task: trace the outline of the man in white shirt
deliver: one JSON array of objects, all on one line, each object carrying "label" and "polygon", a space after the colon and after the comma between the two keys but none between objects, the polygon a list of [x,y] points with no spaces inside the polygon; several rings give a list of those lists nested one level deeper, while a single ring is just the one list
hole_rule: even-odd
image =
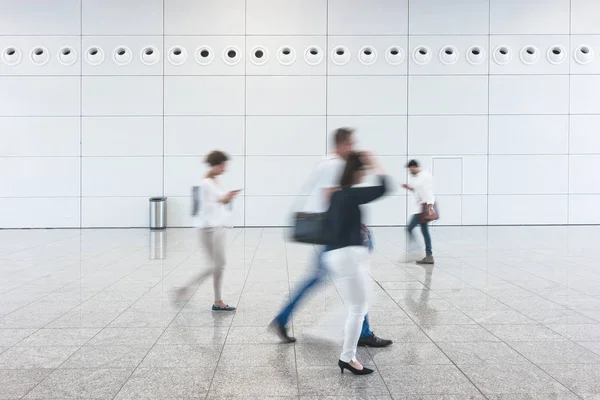
[{"label": "man in white shirt", "polygon": [[[339,187],[341,176],[346,164],[345,158],[354,150],[353,130],[346,128],[339,128],[334,133],[335,152],[320,164],[315,174],[317,178],[314,192],[309,200],[310,207],[305,211],[316,212],[325,212],[329,207],[329,192]],[[287,330],[287,324],[294,308],[310,289],[323,280],[328,274],[322,260],[322,252],[320,252],[317,262],[317,267],[312,276],[302,283],[297,291],[292,297],[290,301],[274,319],[271,326],[283,341],[288,343],[295,342],[294,338],[289,336]],[[368,319],[365,315],[361,334],[358,345],[372,347],[385,347],[391,345],[392,341],[379,338],[370,330]]]},{"label": "man in white shirt", "polygon": [[411,160],[407,165],[411,178],[409,184],[404,184],[403,187],[408,190],[412,191],[419,207],[419,213],[413,215],[407,229],[409,240],[414,241],[413,231],[416,226],[420,224],[425,243],[426,256],[421,260],[417,261],[417,264],[434,264],[431,240],[428,225],[429,221],[437,219],[437,212],[435,208],[435,198],[433,192],[433,188],[432,177],[430,173],[422,169],[416,160]]}]

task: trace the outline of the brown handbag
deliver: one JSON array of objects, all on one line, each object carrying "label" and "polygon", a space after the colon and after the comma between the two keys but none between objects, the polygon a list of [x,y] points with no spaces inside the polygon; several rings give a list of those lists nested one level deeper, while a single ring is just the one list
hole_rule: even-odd
[{"label": "brown handbag", "polygon": [[428,223],[439,219],[439,214],[437,208],[437,203],[434,203],[432,212],[429,208],[428,204],[424,203],[422,205],[422,209],[420,215],[420,222],[423,223]]}]

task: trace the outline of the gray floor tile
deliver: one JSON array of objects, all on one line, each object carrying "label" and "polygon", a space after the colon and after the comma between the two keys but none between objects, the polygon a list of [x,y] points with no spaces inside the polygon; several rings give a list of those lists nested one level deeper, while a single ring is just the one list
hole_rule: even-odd
[{"label": "gray floor tile", "polygon": [[0,354],[0,369],[37,369],[56,368],[66,360],[80,348],[77,346],[43,347],[34,347],[16,346]]},{"label": "gray floor tile", "polygon": [[299,399],[302,400],[392,400],[392,397],[388,395],[387,396],[383,395],[377,395],[373,396],[369,395],[360,395],[354,396],[350,395],[346,396],[329,396],[323,395],[321,396],[300,396]]},{"label": "gray floor tile", "polygon": [[215,327],[230,326],[234,317],[234,313],[220,313],[211,312],[208,308],[204,310],[182,310],[174,319],[170,327]]},{"label": "gray floor tile", "polygon": [[159,312],[152,312],[130,311],[128,310],[121,314],[113,321],[108,325],[111,327],[146,328],[160,328],[169,326],[177,314],[177,311]]},{"label": "gray floor tile", "polygon": [[226,345],[222,348],[222,352],[219,361],[219,366],[225,368],[238,368],[243,365],[250,367],[266,367],[284,365],[288,367],[293,367],[296,362],[296,358],[299,357],[298,345],[267,345],[252,344],[250,345]]},{"label": "gray floor tile", "polygon": [[[435,343],[397,343],[386,348],[378,349],[368,349],[375,363],[378,367],[400,365],[428,365],[451,364],[451,362],[438,347]],[[362,361],[363,358],[358,359]]]},{"label": "gray floor tile", "polygon": [[600,397],[600,364],[541,364],[540,367],[558,381],[577,394],[585,398],[594,399]]},{"label": "gray floor tile", "polygon": [[487,398],[480,394],[458,395],[446,395],[442,394],[434,395],[407,394],[398,394],[393,396],[393,400],[484,400]]},{"label": "gray floor tile", "polygon": [[157,344],[166,345],[177,345],[181,344],[190,345],[213,345],[218,346],[224,343],[230,327],[176,327],[172,326],[167,328],[159,339]]},{"label": "gray floor tile", "polygon": [[595,320],[584,315],[583,313],[568,309],[550,310],[542,310],[533,309],[531,310],[524,310],[523,313],[540,324],[581,324],[596,323]]},{"label": "gray floor tile", "polygon": [[343,374],[340,374],[340,370],[337,366],[337,361],[334,361],[330,367],[298,367],[298,374],[300,393],[301,396],[319,396],[325,393],[335,393],[336,396],[373,396],[390,395],[381,377],[377,371],[370,375],[365,377],[355,376],[347,371]]},{"label": "gray floor tile", "polygon": [[531,363],[527,364],[486,364],[462,365],[461,369],[478,388],[485,394],[499,394],[514,393],[518,394],[531,393],[563,393],[567,390],[558,382]]},{"label": "gray floor tile", "polygon": [[10,347],[18,343],[35,332],[35,329],[0,329],[0,346]]},{"label": "gray floor tile", "polygon": [[600,341],[600,324],[570,324],[568,325],[547,325],[547,327],[571,340],[576,341]]},{"label": "gray floor tile", "polygon": [[589,350],[599,355],[600,355],[600,341],[592,341],[588,342],[584,341],[579,341],[581,342],[577,342],[580,346],[584,347]]},{"label": "gray floor tile", "polygon": [[232,326],[229,331],[226,341],[226,344],[230,345],[241,344],[279,344],[278,338],[270,332],[268,330],[266,326],[262,327],[250,327]]},{"label": "gray floor tile", "polygon": [[485,325],[486,330],[487,329],[504,342],[529,341],[547,342],[550,341],[566,341],[567,339],[563,336],[542,325]]},{"label": "gray floor tile", "polygon": [[386,326],[371,326],[377,336],[394,341],[395,344],[410,343],[414,343],[418,342],[422,343],[431,342],[431,341],[421,328],[414,324],[410,325]]},{"label": "gray floor tile", "polygon": [[98,333],[102,329],[98,328],[70,328],[68,329],[41,329],[19,343],[18,346],[35,346],[39,347],[50,346],[82,346]]},{"label": "gray floor tile", "polygon": [[475,387],[465,377],[455,365],[417,365],[415,366],[397,366],[381,367],[380,371],[390,392],[395,396],[402,394],[439,394],[462,395],[478,395],[479,393]]},{"label": "gray floor tile", "polygon": [[139,364],[150,349],[150,345],[144,346],[96,346],[86,345],[81,348],[75,353],[64,363],[59,368],[78,369],[122,369],[132,371]]},{"label": "gray floor tile", "polygon": [[280,366],[246,368],[239,366],[235,368],[227,368],[219,366],[215,374],[210,390],[211,394],[225,396],[241,396],[245,397],[258,396],[294,396],[298,394],[298,381],[295,367],[285,364]]},{"label": "gray floor tile", "polygon": [[476,324],[474,321],[461,311],[457,310],[444,310],[440,311],[434,310],[414,313],[407,310],[407,314],[419,325],[425,328],[441,325],[472,325]]},{"label": "gray floor tile", "polygon": [[523,314],[513,310],[506,310],[486,311],[477,310],[473,311],[465,311],[466,314],[476,322],[480,324],[507,324],[511,325],[522,324],[537,324],[537,322]]},{"label": "gray floor tile", "polygon": [[[308,343],[298,342],[295,347],[297,365],[302,367],[321,366],[329,366],[338,362],[342,349],[342,345],[337,343],[318,342]],[[364,365],[373,367],[372,357],[367,349],[359,347],[357,350],[357,359]]]},{"label": "gray floor tile", "polygon": [[130,371],[117,369],[61,369],[54,371],[40,384],[27,394],[26,399],[35,400],[62,399],[106,399],[114,397],[129,376]]},{"label": "gray floor tile", "polygon": [[496,342],[500,340],[482,327],[478,325],[440,325],[424,329],[426,334],[435,342]]},{"label": "gray floor tile", "polygon": [[218,362],[221,350],[220,347],[191,345],[160,345],[156,344],[147,354],[140,365],[140,368],[177,368],[196,369],[213,368]]},{"label": "gray floor tile", "polygon": [[553,363],[564,364],[600,364],[600,356],[573,342],[509,342],[510,346],[536,364],[549,364]]},{"label": "gray floor tile", "polygon": [[465,364],[512,364],[529,363],[526,359],[508,346],[507,344],[498,342],[460,342],[456,343],[450,342],[440,342],[438,344],[446,355],[459,366]]},{"label": "gray floor tile", "polygon": [[151,345],[155,343],[164,330],[163,328],[110,328],[105,328],[94,337],[88,344],[99,346],[116,346],[121,345],[142,346]]},{"label": "gray floor tile", "polygon": [[196,399],[207,394],[209,385],[213,375],[214,369],[195,369],[161,368],[144,369],[140,368],[135,371],[116,396],[115,400],[157,399],[166,399],[170,398],[177,399]]},{"label": "gray floor tile", "polygon": [[10,370],[4,369],[0,369],[0,381],[2,386],[2,390],[0,390],[0,399],[5,400],[19,399],[27,393],[52,372],[52,369],[36,369],[18,370],[14,369]]}]

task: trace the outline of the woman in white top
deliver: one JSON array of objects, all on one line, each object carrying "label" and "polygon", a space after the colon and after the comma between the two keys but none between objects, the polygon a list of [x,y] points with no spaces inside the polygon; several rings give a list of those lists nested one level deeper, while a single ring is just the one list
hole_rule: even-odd
[{"label": "woman in white top", "polygon": [[230,306],[223,301],[222,294],[223,279],[225,264],[226,221],[228,212],[226,205],[232,202],[240,191],[225,191],[217,178],[226,171],[229,158],[226,154],[220,151],[213,151],[205,159],[210,168],[200,186],[200,215],[201,239],[211,265],[206,269],[188,285],[178,290],[178,298],[184,298],[187,294],[190,286],[200,283],[210,275],[213,274],[214,296],[213,311],[234,311],[235,307]]}]

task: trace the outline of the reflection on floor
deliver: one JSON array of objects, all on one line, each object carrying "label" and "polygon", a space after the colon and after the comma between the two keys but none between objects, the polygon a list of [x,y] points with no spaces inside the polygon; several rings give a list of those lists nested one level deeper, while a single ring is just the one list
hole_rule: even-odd
[{"label": "reflection on floor", "polygon": [[294,317],[293,334],[300,340],[294,345],[281,345],[265,328],[296,282],[308,272],[316,249],[286,242],[282,229],[233,229],[229,231],[228,268],[225,285],[226,301],[239,307],[236,314],[211,313],[212,284],[203,283],[188,300],[174,305],[170,290],[188,280],[204,262],[195,229],[175,229],[152,234],[146,230],[46,230],[0,231],[0,399],[195,399],[202,398],[285,399],[557,399],[600,398],[600,252],[598,227],[510,227],[450,228],[436,227],[433,232],[436,267],[424,268],[405,262],[420,255],[408,255],[402,228],[375,228],[376,252],[371,258],[374,295],[370,316],[377,334],[396,343],[386,350],[361,349],[359,359],[377,371],[369,377],[342,376],[336,366],[341,345],[320,340],[312,327],[325,318],[324,330],[335,340],[341,333],[334,316],[342,303],[333,285],[321,286]]}]

